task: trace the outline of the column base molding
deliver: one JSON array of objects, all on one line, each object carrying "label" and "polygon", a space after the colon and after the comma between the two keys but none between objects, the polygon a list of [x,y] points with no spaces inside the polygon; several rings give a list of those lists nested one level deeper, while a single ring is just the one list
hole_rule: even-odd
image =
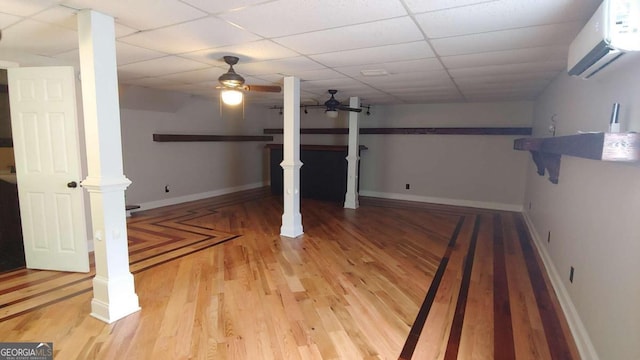
[{"label": "column base molding", "polygon": [[134,288],[133,275],[129,274],[115,279],[107,279],[96,276],[93,280],[94,297],[91,302],[91,316],[107,323],[112,323],[120,319],[140,310],[138,298]]}]

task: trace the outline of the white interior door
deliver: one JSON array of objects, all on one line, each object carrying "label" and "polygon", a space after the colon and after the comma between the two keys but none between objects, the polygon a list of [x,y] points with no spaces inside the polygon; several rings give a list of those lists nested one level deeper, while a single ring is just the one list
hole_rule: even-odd
[{"label": "white interior door", "polygon": [[14,148],[26,262],[28,268],[67,271],[89,272],[89,268],[83,195],[80,187],[81,173],[77,119],[74,71],[72,67],[39,67],[35,68],[8,68],[9,96]]}]

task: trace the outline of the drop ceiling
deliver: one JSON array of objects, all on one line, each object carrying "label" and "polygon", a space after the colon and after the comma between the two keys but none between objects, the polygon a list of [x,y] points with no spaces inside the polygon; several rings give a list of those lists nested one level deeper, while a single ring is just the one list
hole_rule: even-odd
[{"label": "drop ceiling", "polygon": [[[598,6],[599,0],[298,0],[36,0],[0,0],[0,61],[18,62],[21,66],[68,65],[79,66],[76,17],[78,10],[89,8],[115,17],[119,83],[190,93],[208,97],[217,97],[216,80],[227,68],[222,59],[222,55],[236,55],[241,59],[235,70],[244,76],[249,84],[279,84],[285,75],[300,77],[302,102],[324,102],[328,88],[338,89],[340,97],[359,96],[367,104],[534,100],[555,76],[565,70],[568,45]],[[281,103],[281,94],[250,93],[248,97],[254,104],[276,105]]]}]

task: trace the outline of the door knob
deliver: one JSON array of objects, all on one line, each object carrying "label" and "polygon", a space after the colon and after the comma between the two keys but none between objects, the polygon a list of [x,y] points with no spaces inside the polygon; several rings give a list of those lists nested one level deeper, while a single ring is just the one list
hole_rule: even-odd
[{"label": "door knob", "polygon": [[77,188],[78,184],[76,183],[78,182],[72,181],[68,183],[67,182],[67,187],[70,188]]}]

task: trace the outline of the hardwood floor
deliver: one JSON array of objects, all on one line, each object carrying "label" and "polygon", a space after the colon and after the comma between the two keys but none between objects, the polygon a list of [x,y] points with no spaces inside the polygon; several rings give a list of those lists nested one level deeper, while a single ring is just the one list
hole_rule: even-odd
[{"label": "hardwood floor", "polygon": [[138,213],[128,221],[131,266],[142,310],[110,325],[89,317],[92,275],[23,270],[0,274],[0,341],[53,341],[55,359],[540,359],[579,359],[573,340],[520,215],[513,213],[362,198],[359,210],[345,210],[339,204],[302,199],[304,236],[294,239],[279,237],[282,209],[281,199],[270,195],[268,189],[261,189]]}]

